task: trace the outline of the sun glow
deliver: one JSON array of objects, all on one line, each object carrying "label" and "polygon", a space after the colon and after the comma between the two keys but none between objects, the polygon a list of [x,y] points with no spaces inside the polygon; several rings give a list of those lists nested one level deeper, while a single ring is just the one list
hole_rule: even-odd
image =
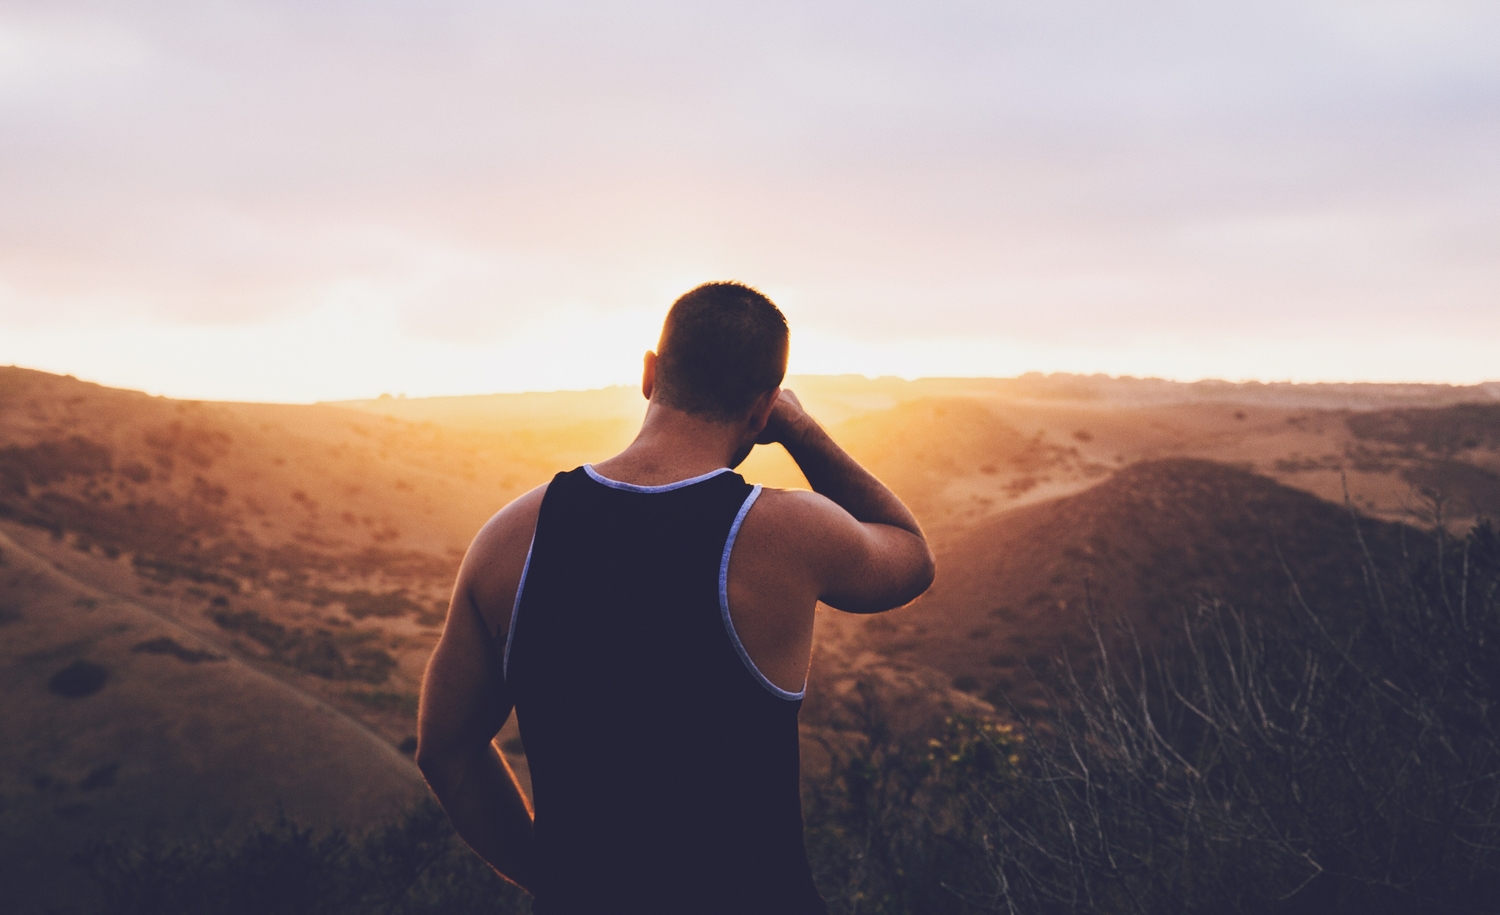
[{"label": "sun glow", "polygon": [[[614,312],[581,306],[548,310],[495,332],[468,339],[432,335],[392,305],[371,305],[351,292],[305,312],[253,324],[196,325],[141,321],[77,321],[10,328],[0,341],[0,362],[80,377],[112,386],[189,399],[289,402],[370,398],[385,393],[412,397],[503,392],[588,389],[639,382],[642,354],[655,346],[665,307]],[[869,340],[800,325],[793,309],[790,373],[917,377],[1008,377],[1034,371],[1160,377],[1175,380],[1347,381],[1476,383],[1494,379],[1493,344],[1478,338],[1458,344],[1448,339],[1351,339],[1335,347],[1319,341],[1225,337],[1207,342],[1156,334],[1091,346],[979,336]]]},{"label": "sun glow", "polygon": [[0,19],[0,361],[181,397],[286,400],[583,388],[634,382],[669,302],[698,281],[735,278],[757,285],[789,314],[795,372],[1006,377],[1032,371],[1239,380],[1471,382],[1493,378],[1500,363],[1499,139],[1491,101],[1500,85],[1495,3],[1232,4],[1144,17],[1117,5],[874,4],[852,20],[843,5],[653,5],[651,9],[445,2],[442,16],[417,6],[189,4],[6,4]]},{"label": "sun glow", "polygon": [[588,389],[638,380],[642,354],[654,345],[660,317],[639,312],[602,312],[586,308],[558,309],[530,319],[504,335],[466,340],[428,336],[419,328],[406,327],[395,307],[370,306],[350,298],[332,301],[301,314],[250,325],[193,325],[134,322],[114,324],[83,322],[12,329],[0,341],[0,361],[60,373],[79,374],[87,380],[174,397],[194,399],[290,402],[368,398],[384,393],[424,396],[535,390]]}]

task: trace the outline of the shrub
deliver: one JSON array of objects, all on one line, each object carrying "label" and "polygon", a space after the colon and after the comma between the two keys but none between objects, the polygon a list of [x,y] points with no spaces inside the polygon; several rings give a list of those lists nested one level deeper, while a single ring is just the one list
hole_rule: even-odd
[{"label": "shrub", "polygon": [[977,911],[988,882],[982,816],[987,810],[974,800],[1004,795],[1014,779],[1020,741],[1009,726],[969,716],[950,716],[934,736],[925,736],[929,722],[903,720],[904,702],[863,683],[846,711],[855,726],[838,741],[826,737],[821,742],[829,757],[827,773],[806,779],[804,799],[809,854],[819,886],[835,912],[881,915],[904,913],[947,915]]},{"label": "shrub", "polygon": [[1366,590],[1339,606],[1313,608],[1296,599],[1288,617],[1206,602],[1185,620],[1182,650],[1171,657],[1136,656],[1124,670],[1100,647],[1100,664],[1087,676],[1071,674],[1053,696],[1054,713],[1028,723],[1030,747],[1019,777],[1007,790],[982,798],[994,905],[1002,911],[1042,913],[1297,913],[1500,912],[1500,678],[1500,537],[1485,523],[1457,545],[1438,533],[1385,572],[1365,553]]},{"label": "shrub", "polygon": [[172,656],[186,663],[192,664],[225,660],[224,656],[201,650],[189,649],[169,637],[163,636],[139,643],[132,647],[132,652]]},{"label": "shrub", "polygon": [[108,677],[107,670],[98,664],[80,659],[73,662],[55,673],[48,681],[48,687],[54,693],[70,698],[80,698],[92,695],[102,689]]},{"label": "shrub", "polygon": [[22,496],[27,494],[29,486],[43,486],[73,476],[92,476],[108,472],[111,468],[113,455],[108,446],[74,435],[65,440],[44,442],[28,447],[13,445],[0,447],[0,490]]},{"label": "shrub", "polygon": [[375,690],[373,691],[351,691],[347,696],[367,707],[381,711],[396,713],[412,719],[416,718],[420,698],[415,693]]},{"label": "shrub", "polygon": [[357,643],[375,637],[375,633],[366,631],[337,635],[326,629],[289,628],[252,610],[236,611],[221,609],[209,611],[209,616],[217,626],[229,631],[239,632],[269,649],[272,660],[324,679],[360,681],[374,685],[384,684],[398,664],[396,658],[382,648]]}]

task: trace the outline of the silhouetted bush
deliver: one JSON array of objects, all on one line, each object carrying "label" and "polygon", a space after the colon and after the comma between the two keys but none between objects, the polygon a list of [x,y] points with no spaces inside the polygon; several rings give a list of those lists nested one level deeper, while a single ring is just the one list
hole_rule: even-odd
[{"label": "silhouetted bush", "polygon": [[224,656],[201,650],[189,649],[169,637],[164,636],[139,643],[132,647],[131,652],[172,656],[183,662],[192,664],[225,660]]},{"label": "silhouetted bush", "polygon": [[78,787],[83,791],[89,791],[115,786],[120,764],[116,762],[102,765],[94,768],[79,783]]},{"label": "silhouetted bush", "polygon": [[862,683],[844,710],[853,729],[819,740],[831,761],[825,773],[805,779],[804,800],[809,855],[818,885],[834,912],[856,915],[895,915],[901,913],[948,915],[978,911],[990,883],[981,805],[974,798],[1004,795],[1012,790],[1021,740],[1008,725],[964,715],[948,717],[932,735],[929,722],[910,719],[905,702]]},{"label": "silhouetted bush", "polygon": [[316,606],[323,606],[333,602],[342,602],[347,614],[356,619],[371,617],[386,618],[399,617],[422,611],[421,605],[410,599],[404,589],[381,593],[373,593],[365,589],[342,591],[323,588],[315,588],[309,600]]},{"label": "silhouetted bush", "polygon": [[208,468],[217,459],[228,453],[232,440],[225,431],[204,426],[185,426],[179,421],[173,421],[168,425],[144,431],[143,436],[145,443],[162,457],[169,457],[174,454],[181,456],[200,468]]},{"label": "silhouetted bush", "polygon": [[1029,753],[1010,791],[980,793],[996,910],[1033,913],[1370,913],[1500,912],[1500,594],[1500,537],[1485,523],[1456,545],[1439,534],[1410,544],[1422,551],[1383,571],[1366,554],[1366,588],[1340,606],[1312,607],[1296,599],[1289,618],[1272,608],[1238,608],[1207,602],[1186,619],[1180,651],[1154,658],[1141,654],[1122,666],[1101,648],[1097,669],[1068,678],[1053,697],[1054,713],[1029,723]]},{"label": "silhouetted bush", "polygon": [[46,441],[30,446],[9,445],[0,448],[0,490],[23,496],[27,494],[28,486],[41,486],[76,475],[88,476],[106,472],[111,469],[113,455],[110,447],[75,435],[61,441]]},{"label": "silhouetted bush", "polygon": [[1465,403],[1437,408],[1396,408],[1352,413],[1346,420],[1347,426],[1358,438],[1396,444],[1416,446],[1438,453],[1450,454],[1467,449],[1500,444],[1500,404]]},{"label": "silhouetted bush", "polygon": [[55,673],[48,681],[48,687],[54,693],[70,698],[79,698],[91,695],[102,689],[108,677],[106,669],[98,664],[84,660],[76,660]]},{"label": "silhouetted bush", "polygon": [[1063,667],[1042,712],[1018,718],[1017,731],[971,719],[951,719],[942,736],[923,742],[890,723],[900,710],[867,689],[851,740],[828,748],[833,765],[805,788],[809,850],[832,911],[852,915],[887,913],[1313,913],[1500,912],[1500,537],[1485,523],[1458,542],[1408,531],[1410,553],[1379,563],[1365,553],[1365,586],[1326,606],[1308,606],[1294,587],[1292,606],[1235,607],[1206,599],[1182,620],[1181,639],[1150,654],[1127,634],[1096,631],[1096,661],[1088,670]]},{"label": "silhouetted bush", "polygon": [[326,629],[289,628],[252,610],[234,611],[224,609],[210,611],[209,616],[217,626],[228,631],[239,632],[268,649],[272,660],[325,679],[358,681],[378,685],[385,683],[398,663],[385,649],[360,643],[377,635],[367,631],[336,634]]},{"label": "silhouetted bush", "polygon": [[419,696],[414,693],[396,692],[376,690],[349,692],[349,697],[365,706],[382,711],[393,712],[413,719],[417,716]]},{"label": "silhouetted bush", "polygon": [[138,554],[132,558],[132,563],[138,574],[164,584],[170,583],[180,577],[202,584],[215,585],[234,592],[239,592],[239,582],[236,578],[194,564]]}]

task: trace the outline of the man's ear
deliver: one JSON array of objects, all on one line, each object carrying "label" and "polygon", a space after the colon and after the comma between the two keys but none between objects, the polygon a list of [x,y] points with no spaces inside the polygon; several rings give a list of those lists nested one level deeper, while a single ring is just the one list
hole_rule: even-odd
[{"label": "man's ear", "polygon": [[769,390],[758,397],[754,402],[748,418],[750,428],[757,437],[764,429],[780,395],[780,387]]},{"label": "man's ear", "polygon": [[645,398],[649,401],[655,388],[656,373],[658,357],[654,351],[648,350],[644,356],[643,374],[641,390]]}]

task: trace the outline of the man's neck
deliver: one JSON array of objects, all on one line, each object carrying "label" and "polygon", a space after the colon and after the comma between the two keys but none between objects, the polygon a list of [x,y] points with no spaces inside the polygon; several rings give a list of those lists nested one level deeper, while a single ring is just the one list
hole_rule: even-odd
[{"label": "man's neck", "polygon": [[612,479],[639,485],[661,485],[695,477],[737,463],[740,449],[745,447],[745,430],[738,425],[719,423],[652,401],[637,437],[623,452],[594,466],[601,474]]}]

